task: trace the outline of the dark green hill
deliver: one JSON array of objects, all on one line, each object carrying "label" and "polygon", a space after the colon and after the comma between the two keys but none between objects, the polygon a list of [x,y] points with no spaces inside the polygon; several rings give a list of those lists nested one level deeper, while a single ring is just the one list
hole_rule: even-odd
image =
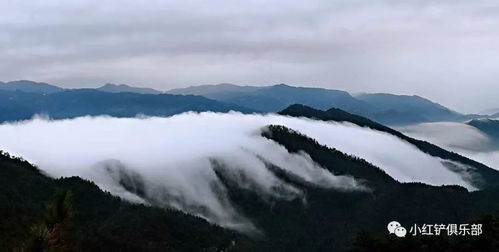
[{"label": "dark green hill", "polygon": [[291,152],[304,152],[323,167],[337,175],[350,175],[370,186],[371,191],[339,191],[332,189],[319,188],[299,180],[276,167],[271,168],[280,178],[292,183],[306,194],[306,203],[300,200],[286,201],[266,202],[254,192],[242,189],[230,182],[230,178],[220,177],[225,181],[230,193],[231,199],[257,227],[265,233],[265,239],[259,243],[260,249],[266,251],[342,251],[351,247],[357,234],[363,230],[372,233],[386,233],[386,224],[395,219],[407,226],[415,224],[434,223],[467,223],[475,216],[499,210],[499,191],[497,187],[471,193],[458,186],[431,186],[418,183],[400,183],[387,176],[383,171],[363,160],[320,145],[314,140],[282,126],[270,126],[263,135],[284,146]]},{"label": "dark green hill", "polygon": [[[203,220],[175,211],[130,204],[101,191],[92,183],[76,178],[53,180],[42,175],[37,169],[26,162],[0,155],[0,224],[0,242],[7,251],[14,247],[25,246],[25,241],[32,241],[34,227],[47,226],[47,212],[52,213],[46,206],[63,206],[58,212],[55,224],[48,229],[56,235],[57,245],[80,251],[218,251],[231,247],[225,251],[341,251],[350,249],[360,231],[376,234],[386,232],[386,224],[394,219],[405,225],[428,223],[465,223],[474,217],[499,209],[499,188],[489,187],[483,191],[469,192],[460,186],[432,186],[416,183],[399,183],[375,166],[361,159],[321,145],[315,140],[282,126],[270,126],[263,132],[263,136],[282,145],[290,152],[305,152],[321,166],[335,174],[352,176],[370,189],[359,191],[340,191],[335,189],[321,188],[306,182],[269,163],[267,168],[277,176],[304,192],[305,199],[285,200],[263,198],[257,191],[237,184],[221,164],[214,169],[226,187],[230,200],[236,209],[249,219],[263,234],[257,238],[249,238],[207,223]],[[59,197],[61,189],[65,193],[63,198]],[[72,199],[68,208],[66,198]]]},{"label": "dark green hill", "polygon": [[48,210],[44,208],[58,190],[66,190],[72,193],[72,218],[60,219],[60,234],[63,246],[70,251],[218,251],[232,247],[236,248],[244,247],[246,239],[240,235],[233,232],[208,223],[205,220],[176,211],[130,204],[101,191],[95,184],[75,177],[56,180],[51,179],[43,175],[34,167],[25,161],[11,158],[5,154],[0,154],[0,251],[10,251],[14,248],[23,248],[33,235],[32,228],[37,227],[45,227],[44,216]]},{"label": "dark green hill", "polygon": [[396,220],[406,225],[433,223],[467,223],[476,216],[499,210],[499,188],[493,187],[477,192],[470,192],[459,186],[431,186],[419,183],[399,183],[377,167],[361,159],[321,145],[315,140],[283,126],[271,125],[263,132],[263,136],[280,144],[293,153],[306,153],[316,162],[334,174],[352,176],[370,189],[362,191],[341,191],[334,189],[321,188],[307,182],[269,163],[267,168],[281,179],[304,192],[306,199],[296,199],[289,201],[262,197],[258,192],[247,187],[238,185],[229,173],[224,173],[227,163],[217,163],[215,171],[227,189],[230,200],[236,209],[249,219],[264,235],[254,242],[258,251],[344,251],[350,249],[358,234],[363,231],[375,234],[385,234],[388,221]]},{"label": "dark green hill", "polygon": [[484,187],[499,185],[499,171],[493,169],[487,166],[453,152],[448,151],[428,142],[409,137],[400,132],[388,127],[363,117],[359,116],[337,109],[330,109],[326,111],[317,110],[303,105],[296,104],[289,107],[279,113],[279,114],[297,117],[306,117],[325,121],[350,122],[362,127],[366,127],[391,134],[413,145],[423,152],[433,156],[458,162],[474,168],[476,172],[471,181],[477,188],[486,188]]}]

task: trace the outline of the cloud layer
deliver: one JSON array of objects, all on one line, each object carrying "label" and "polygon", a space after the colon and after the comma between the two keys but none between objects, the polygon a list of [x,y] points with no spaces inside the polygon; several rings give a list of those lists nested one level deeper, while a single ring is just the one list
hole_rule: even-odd
[{"label": "cloud layer", "polygon": [[462,177],[446,168],[444,161],[425,154],[394,136],[348,124],[332,123],[274,115],[244,115],[237,113],[208,113],[187,113],[165,118],[135,118],[83,117],[74,119],[53,121],[41,118],[23,122],[0,125],[0,148],[34,163],[51,176],[80,176],[94,181],[102,188],[131,201],[178,208],[224,226],[244,231],[256,231],[250,221],[236,211],[226,196],[226,189],[215,172],[221,172],[241,187],[256,191],[266,200],[306,198],[300,190],[274,176],[265,166],[265,162],[269,162],[309,182],[321,187],[344,191],[367,189],[349,176],[336,176],[319,166],[305,153],[291,154],[282,146],[261,136],[261,129],[270,124],[284,125],[316,139],[320,143],[363,158],[385,170],[388,174],[403,182],[422,182],[434,185],[457,184],[473,189]]},{"label": "cloud layer", "polygon": [[494,143],[494,140],[476,128],[463,123],[450,123],[427,123],[406,127],[401,129],[405,134],[437,144],[443,147],[473,159],[495,169],[499,170],[499,151]]},{"label": "cloud layer", "polygon": [[425,140],[441,146],[453,149],[461,149],[473,151],[482,151],[491,143],[491,139],[475,127],[463,123],[447,122],[438,122],[434,123],[426,123],[400,128],[403,132],[415,138]]}]

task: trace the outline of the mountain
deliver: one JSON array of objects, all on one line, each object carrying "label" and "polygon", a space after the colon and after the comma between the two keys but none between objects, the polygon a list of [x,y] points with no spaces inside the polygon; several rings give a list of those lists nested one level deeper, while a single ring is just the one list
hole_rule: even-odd
[{"label": "mountain", "polygon": [[[267,136],[285,146],[288,151],[307,153],[323,167],[338,174],[348,174],[360,179],[377,183],[370,186],[375,190],[370,193],[350,193],[344,194],[330,191],[326,192],[313,188],[306,188],[307,197],[307,213],[292,210],[292,205],[272,210],[281,214],[266,219],[262,225],[285,225],[279,230],[293,230],[277,236],[279,241],[288,242],[288,249],[299,251],[323,251],[333,247],[340,251],[349,246],[344,243],[354,243],[353,236],[344,234],[358,234],[364,232],[386,235],[386,224],[394,219],[408,226],[412,224],[435,223],[470,223],[472,218],[494,211],[498,213],[498,201],[488,199],[494,195],[499,195],[499,189],[496,185],[477,192],[466,192],[458,187],[451,186],[433,187],[417,183],[399,183],[384,176],[382,172],[371,165],[357,158],[342,154],[336,150],[321,146],[315,140],[283,127],[273,126]],[[297,233],[292,228],[292,222],[301,227],[301,235],[293,239],[285,239]],[[419,247],[424,251],[423,247],[424,243],[416,243],[411,246]],[[403,242],[410,243],[412,237],[405,237]],[[463,248],[457,248],[452,251],[470,251]],[[491,240],[499,240],[495,235]],[[292,241],[300,239],[300,243]],[[496,170],[494,177],[498,178]],[[486,227],[490,232],[492,228]],[[393,241],[393,236],[388,238]],[[442,248],[446,248],[444,243]]]},{"label": "mountain", "polygon": [[53,180],[45,176],[35,167],[19,158],[13,158],[5,153],[0,153],[0,223],[2,251],[166,251],[221,251],[231,248],[236,249],[247,246],[244,241],[248,239],[242,235],[211,224],[202,219],[175,210],[158,208],[129,203],[100,190],[95,184],[76,177]]},{"label": "mountain", "polygon": [[489,119],[475,119],[468,122],[466,123],[469,125],[474,127],[478,129],[493,139],[494,139],[499,142],[499,120]]},{"label": "mountain", "polygon": [[[249,185],[241,185],[233,173],[227,173],[223,166],[238,165],[229,163],[221,163],[213,169],[227,192],[230,201],[250,219],[260,231],[260,235],[241,234],[209,224],[204,220],[170,209],[128,203],[101,191],[95,184],[75,177],[55,180],[46,177],[28,163],[20,159],[14,159],[3,153],[0,157],[0,228],[3,232],[0,242],[8,252],[15,248],[26,251],[36,245],[40,247],[63,247],[69,250],[86,251],[104,250],[135,251],[302,251],[347,251],[353,246],[359,233],[386,234],[386,224],[394,219],[406,225],[429,223],[468,223],[477,216],[499,210],[499,189],[492,187],[476,192],[469,192],[460,186],[431,186],[418,183],[400,183],[375,166],[358,157],[351,156],[319,144],[313,139],[283,126],[271,125],[262,133],[268,140],[278,143],[291,153],[305,153],[322,167],[338,175],[347,175],[363,181],[369,187],[370,191],[342,191],[313,185],[269,163],[266,168],[280,179],[291,184],[306,195],[306,201],[300,199],[264,198]],[[132,193],[141,193],[141,185],[132,173],[117,178]],[[483,236],[483,242],[495,242],[499,240],[493,236]],[[489,226],[484,226],[484,232],[490,232]],[[458,249],[455,251],[480,251]],[[411,246],[419,245],[413,242]]]},{"label": "mountain", "polygon": [[190,95],[188,94],[195,95],[199,95],[207,97],[214,99],[224,99],[230,97],[246,94],[260,89],[260,87],[250,86],[240,86],[232,84],[224,83],[225,84],[209,85],[193,86],[185,88],[181,88],[173,89],[166,92],[172,94]]},{"label": "mountain", "polygon": [[405,124],[438,121],[453,121],[460,118],[462,115],[439,104],[418,96],[397,95],[381,93],[377,93],[375,94],[362,94],[355,96],[356,98],[373,105],[381,111],[372,115],[374,120],[388,124]]},{"label": "mountain", "polygon": [[264,112],[277,112],[293,104],[301,104],[318,109],[325,110],[331,108],[336,108],[366,117],[384,124],[393,125],[402,125],[435,121],[450,121],[461,120],[462,115],[443,106],[418,96],[412,96],[385,94],[364,94],[353,96],[348,93],[343,91],[318,88],[295,87],[283,84],[262,87],[242,86],[238,86],[230,84],[222,84],[218,85],[209,85],[185,88],[183,89],[175,89],[167,92],[174,94],[193,94],[200,95],[217,100],[236,104]]},{"label": "mountain", "polygon": [[346,92],[337,90],[332,90],[317,88],[296,87],[282,84],[261,87],[239,86],[228,84],[222,84],[220,85],[202,86],[192,87],[184,89],[177,89],[169,91],[166,93],[187,94],[195,94],[218,100],[235,104],[265,112],[277,112],[293,104],[299,103],[321,109],[327,109],[333,107],[337,107],[352,111],[363,111],[369,108],[369,104],[356,99]]},{"label": "mountain", "polygon": [[64,89],[53,85],[41,82],[36,82],[25,80],[21,80],[17,81],[13,81],[4,83],[0,82],[0,90],[11,91],[19,91],[36,93],[45,94],[49,94],[63,91]]},{"label": "mountain", "polygon": [[[0,229],[4,233],[0,237],[0,242],[5,250],[10,251],[14,249],[28,251],[32,246],[51,247],[56,246],[78,251],[112,250],[123,251],[344,251],[366,247],[364,236],[386,235],[386,224],[395,219],[408,228],[414,224],[430,224],[472,223],[475,218],[499,210],[499,172],[425,142],[409,138],[394,130],[365,118],[336,109],[321,111],[300,105],[293,105],[280,113],[285,115],[299,117],[306,117],[316,120],[348,122],[391,134],[409,142],[417,148],[430,154],[470,165],[483,179],[479,191],[468,192],[465,188],[456,185],[432,186],[420,183],[402,183],[394,179],[380,168],[359,157],[319,144],[317,140],[292,129],[279,125],[267,125],[261,134],[270,142],[275,143],[289,153],[298,154],[316,162],[317,166],[337,176],[349,176],[366,186],[366,190],[340,190],[311,183],[264,158],[264,169],[302,193],[303,197],[287,198],[265,195],[246,176],[261,178],[259,173],[239,174],[229,166],[240,166],[240,162],[219,162],[213,157],[211,170],[224,187],[219,188],[220,196],[227,195],[228,201],[261,231],[257,233],[239,233],[210,224],[201,219],[150,201],[145,204],[130,204],[101,191],[95,184],[75,177],[54,180],[47,177],[26,161],[12,158],[5,154],[0,155]],[[106,167],[115,176],[111,177],[131,195],[143,195],[147,188],[139,175],[118,167]],[[499,237],[486,233],[493,231],[497,221],[490,221],[491,225],[484,225],[480,244],[497,244]],[[420,242],[409,235],[401,240],[408,246],[420,248],[412,251],[424,251],[424,241]],[[487,251],[478,247],[458,247],[453,251]],[[450,251],[451,243],[438,244],[441,251]],[[399,242],[392,236],[387,238],[387,242]],[[363,251],[396,251],[386,249],[374,250],[368,249]],[[199,176],[198,182],[203,183],[203,176]]]},{"label": "mountain", "polygon": [[[293,104],[303,104],[318,109],[325,110],[331,108],[337,108],[352,113],[360,115],[387,125],[404,125],[437,121],[462,121],[483,117],[479,115],[462,115],[443,106],[421,97],[386,94],[364,94],[353,96],[344,91],[319,88],[296,87],[283,84],[259,87],[253,86],[239,86],[231,84],[221,84],[217,85],[206,85],[175,89],[169,90],[167,94],[186,95],[197,95],[222,102],[237,105],[251,111],[268,112],[278,112]],[[41,83],[23,80],[5,83],[0,83],[0,90],[11,91],[20,91],[32,93],[51,94],[66,90],[46,83]],[[94,89],[101,92],[116,93],[162,94],[162,92],[154,89],[134,87],[122,84],[118,85],[108,83],[101,87]]]},{"label": "mountain", "polygon": [[135,93],[144,94],[160,94],[163,92],[150,88],[146,88],[134,87],[123,84],[118,85],[114,84],[108,83],[102,86],[103,87],[96,88],[96,90],[106,92],[116,93],[125,92]]},{"label": "mountain", "polygon": [[33,115],[38,114],[47,115],[55,119],[64,118],[70,118],[88,115],[108,115],[118,117],[133,117],[139,114],[154,116],[168,116],[188,111],[204,111],[227,112],[232,110],[247,113],[255,111],[243,107],[213,100],[204,97],[188,95],[189,96],[163,94],[155,95],[149,94],[127,93],[113,93],[97,91],[92,89],[77,89],[48,94],[29,93],[17,91],[0,91],[0,121],[10,121],[30,119]]},{"label": "mountain", "polygon": [[293,105],[282,111],[278,114],[299,117],[305,117],[320,120],[342,122],[349,122],[358,125],[362,127],[366,127],[393,135],[413,145],[420,150],[432,156],[454,161],[472,167],[475,171],[472,176],[471,179],[476,187],[481,188],[492,185],[499,186],[499,172],[487,166],[453,152],[448,151],[428,142],[409,137],[400,132],[388,127],[360,116],[354,115],[338,109],[332,109],[325,111],[318,110],[305,106],[296,104],[298,105]]},{"label": "mountain", "polygon": [[[0,81],[0,90],[11,91],[19,91],[44,94],[49,94],[63,91],[67,90],[47,83],[30,81],[28,80],[21,80],[17,81],[13,81],[4,83]],[[128,85],[122,84],[114,84],[108,83],[94,90],[115,93],[126,92],[144,94],[160,94],[163,92],[150,88],[133,87]]]}]

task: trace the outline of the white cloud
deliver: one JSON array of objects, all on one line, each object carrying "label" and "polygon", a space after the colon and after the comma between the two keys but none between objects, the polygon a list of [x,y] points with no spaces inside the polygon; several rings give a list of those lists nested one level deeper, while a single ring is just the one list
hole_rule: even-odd
[{"label": "white cloud", "polygon": [[[391,135],[349,124],[331,123],[274,115],[244,115],[237,113],[186,113],[166,118],[148,117],[136,118],[86,117],[55,121],[39,118],[23,122],[0,125],[0,148],[30,161],[52,176],[80,176],[94,181],[102,188],[131,201],[172,206],[197,215],[224,226],[247,231],[255,230],[251,223],[235,210],[225,195],[225,189],[213,169],[214,163],[223,164],[230,176],[239,186],[257,191],[268,200],[277,198],[288,199],[305,197],[300,190],[276,177],[266,167],[262,159],[298,176],[302,179],[321,187],[345,191],[367,189],[351,177],[334,175],[317,164],[305,153],[291,154],[282,146],[261,136],[261,129],[270,124],[284,125],[316,139],[320,143],[363,158],[380,167],[396,179],[405,182],[422,182],[434,185],[457,184],[473,189],[461,176],[452,172],[442,164],[443,160],[435,158],[421,152],[413,146]],[[128,180],[127,186],[136,189],[136,196],[117,182],[120,177]]]},{"label": "white cloud", "polygon": [[489,137],[476,128],[463,123],[425,123],[400,129],[405,133],[413,137],[435,143],[442,147],[453,151],[482,163],[492,168],[499,169],[499,152],[495,146],[494,148],[494,140]]},{"label": "white cloud", "polygon": [[499,170],[499,151],[494,151],[492,152],[463,152],[465,156],[466,155],[471,157],[477,161],[496,169],[497,170]]},{"label": "white cloud", "polygon": [[401,128],[400,130],[409,135],[415,138],[428,141],[430,142],[446,148],[472,150],[479,151],[485,149],[489,145],[491,141],[488,137],[475,127],[463,123],[445,122],[439,122],[435,123],[425,123]]}]

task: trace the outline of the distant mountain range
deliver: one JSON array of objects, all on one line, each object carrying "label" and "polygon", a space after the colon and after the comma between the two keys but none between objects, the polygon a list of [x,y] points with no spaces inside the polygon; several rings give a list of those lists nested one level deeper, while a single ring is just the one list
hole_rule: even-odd
[{"label": "distant mountain range", "polygon": [[[319,88],[297,87],[282,84],[258,87],[254,86],[239,86],[231,84],[221,84],[217,85],[204,85],[170,90],[165,94],[174,95],[193,95],[202,96],[236,110],[246,112],[250,111],[259,112],[278,112],[293,104],[301,104],[323,110],[334,108],[341,109],[350,113],[357,114],[387,125],[405,125],[425,122],[448,121],[463,121],[483,117],[479,115],[464,115],[422,97],[379,93],[373,94],[362,94],[354,96],[344,91]],[[66,91],[81,92],[76,90],[69,90],[45,83],[23,80],[4,83],[0,83],[0,90],[9,91],[20,91],[47,95]],[[134,87],[122,84],[118,85],[109,83],[93,90],[109,93],[122,94],[129,97],[131,93],[145,95],[164,95],[161,91],[149,88]],[[152,104],[142,104],[152,110],[165,110],[165,108],[152,108]],[[201,108],[201,104],[195,108],[202,111],[214,109],[212,107]],[[136,109],[139,104],[137,99],[133,105]],[[171,114],[161,112],[162,115]],[[185,111],[181,109],[177,111]]]},{"label": "distant mountain range", "polygon": [[277,112],[293,104],[301,104],[313,107],[319,109],[328,109],[334,107],[346,107],[350,110],[361,112],[370,104],[357,100],[348,93],[344,91],[315,88],[294,87],[284,84],[280,84],[271,86],[259,87],[243,86],[243,87],[227,84],[220,84],[222,85],[202,86],[193,87],[182,89],[176,89],[166,92],[172,94],[192,94],[201,95],[212,99],[224,101],[256,109],[263,112]]},{"label": "distant mountain range", "polygon": [[262,87],[242,86],[227,84],[222,84],[218,85],[213,85],[197,86],[179,89],[174,89],[167,92],[173,94],[191,94],[200,95],[217,100],[235,104],[265,112],[277,112],[293,104],[301,104],[318,109],[338,108],[348,112],[364,116],[376,121],[386,124],[395,125],[437,121],[454,121],[461,120],[464,116],[441,105],[418,96],[411,96],[387,94],[362,94],[357,96],[353,96],[344,91],[315,88],[295,87],[283,84]]},{"label": "distant mountain range", "polygon": [[354,97],[372,105],[377,110],[365,115],[385,124],[408,124],[418,122],[445,121],[452,121],[459,120],[464,116],[439,104],[418,96],[396,95],[379,93],[377,94],[362,94]]},{"label": "distant mountain range", "polygon": [[232,110],[246,113],[255,112],[254,110],[235,105],[209,99],[204,97],[189,95],[185,96],[179,95],[161,94],[155,95],[149,94],[127,93],[112,93],[99,91],[91,89],[76,89],[47,94],[16,91],[0,91],[0,121],[11,121],[28,119],[37,114],[47,115],[54,119],[69,118],[88,115],[108,115],[118,117],[133,117],[139,114],[154,116],[168,116],[189,111],[201,111],[227,112]]},{"label": "distant mountain range", "polygon": [[[19,80],[17,81],[5,82],[0,82],[0,90],[11,91],[20,91],[27,92],[44,94],[48,94],[65,91],[66,89],[53,85],[47,83],[39,82],[35,82],[27,80]],[[147,94],[159,94],[163,93],[163,92],[150,88],[133,87],[128,85],[122,84],[116,84],[108,83],[104,85],[94,89],[103,92],[117,93],[126,92],[132,93]]]},{"label": "distant mountain range", "polygon": [[64,90],[64,89],[53,85],[41,82],[36,82],[25,80],[18,80],[20,81],[16,81],[6,82],[7,83],[0,82],[0,90],[11,91],[18,91],[38,93],[43,94],[47,94],[59,92]]}]

